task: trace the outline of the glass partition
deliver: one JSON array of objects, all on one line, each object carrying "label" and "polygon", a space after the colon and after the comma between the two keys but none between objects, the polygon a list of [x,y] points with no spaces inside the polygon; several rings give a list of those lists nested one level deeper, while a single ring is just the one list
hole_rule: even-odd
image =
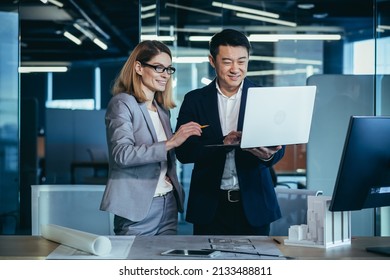
[{"label": "glass partition", "polygon": [[[287,147],[284,159],[275,166],[278,180],[298,183],[303,181],[306,187],[321,189],[327,195],[331,194],[343,143],[345,126],[350,114],[388,115],[390,110],[390,99],[389,94],[390,80],[387,76],[390,69],[389,53],[390,15],[389,1],[359,1],[359,9],[350,9],[356,2],[348,0],[334,1],[311,1],[312,4],[300,4],[296,1],[178,1],[167,0],[142,1],[142,7],[154,5],[156,17],[141,20],[141,34],[153,35],[170,46],[174,54],[174,63],[177,70],[174,77],[175,95],[179,109],[184,95],[191,90],[203,86],[211,81],[215,75],[207,60],[209,39],[214,33],[226,28],[233,28],[241,31],[247,35],[252,45],[252,52],[250,58],[248,77],[261,86],[274,86],[305,85],[311,82],[321,82],[321,91],[316,102],[323,112],[313,131],[310,139],[318,139],[314,145],[291,145]],[[191,166],[183,165],[181,171],[183,184],[188,187]],[[364,235],[373,233],[375,229],[357,228],[356,233]],[[336,103],[327,102],[331,96],[323,92],[328,87]],[[372,221],[372,213],[366,213],[362,220]],[[355,79],[368,81],[362,86],[353,82]],[[177,112],[173,111],[172,121],[174,127]],[[296,188],[296,183],[288,186]],[[141,35],[141,41],[147,37]]]},{"label": "glass partition", "polygon": [[0,234],[15,234],[19,223],[19,131],[19,116],[18,63],[18,17],[17,8],[7,6],[4,10],[0,4],[0,21],[2,25],[0,28],[0,122]]},{"label": "glass partition", "polygon": [[[374,68],[377,79],[376,92],[376,109],[377,115],[381,115],[386,116],[390,115],[390,59],[389,55],[390,49],[390,1],[377,1],[376,6],[377,11],[376,24],[376,35],[377,39],[375,40],[376,44],[376,58],[374,62]],[[390,207],[383,207],[376,211],[376,234],[383,236],[390,236]]]}]

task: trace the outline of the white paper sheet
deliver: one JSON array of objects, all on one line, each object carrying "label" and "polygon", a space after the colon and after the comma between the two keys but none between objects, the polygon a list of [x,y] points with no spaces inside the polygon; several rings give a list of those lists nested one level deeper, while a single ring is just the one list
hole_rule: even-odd
[{"label": "white paper sheet", "polygon": [[101,236],[73,229],[51,224],[41,225],[41,233],[44,238],[48,239],[67,246],[93,254],[98,256],[110,254],[112,247],[110,239],[104,236]]},{"label": "white paper sheet", "polygon": [[59,259],[63,260],[68,259],[73,259],[77,260],[82,259],[100,259],[104,260],[105,259],[109,260],[116,259],[127,259],[131,248],[135,238],[135,236],[111,236],[107,237],[110,239],[112,245],[112,249],[110,253],[106,255],[97,256],[74,248],[63,245],[58,246],[53,252],[48,255],[46,259]]}]

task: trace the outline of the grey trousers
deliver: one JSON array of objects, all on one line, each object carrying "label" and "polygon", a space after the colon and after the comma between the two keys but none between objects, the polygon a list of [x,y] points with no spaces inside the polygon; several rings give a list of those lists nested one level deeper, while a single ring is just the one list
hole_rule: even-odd
[{"label": "grey trousers", "polygon": [[143,220],[135,222],[116,215],[114,217],[114,231],[116,235],[142,235],[146,236],[161,235],[173,235],[177,234],[178,213],[176,200],[172,190],[164,196],[156,197],[153,198],[152,204],[147,215]]}]

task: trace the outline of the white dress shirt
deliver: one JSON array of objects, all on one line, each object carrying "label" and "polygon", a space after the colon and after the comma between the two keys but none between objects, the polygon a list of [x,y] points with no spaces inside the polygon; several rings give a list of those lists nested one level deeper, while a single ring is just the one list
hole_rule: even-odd
[{"label": "white dress shirt", "polygon": [[[223,135],[226,136],[229,132],[233,131],[237,131],[238,119],[242,94],[242,90],[243,82],[235,95],[228,97],[222,93],[217,82],[216,85],[218,92],[218,104],[219,116],[221,124],[222,130]],[[235,162],[235,151],[234,149],[226,154],[226,158],[224,170],[221,182],[221,190],[239,190],[238,180]]]}]

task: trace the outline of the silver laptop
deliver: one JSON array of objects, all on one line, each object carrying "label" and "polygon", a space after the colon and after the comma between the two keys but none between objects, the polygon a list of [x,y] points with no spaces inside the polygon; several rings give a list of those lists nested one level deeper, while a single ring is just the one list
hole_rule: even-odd
[{"label": "silver laptop", "polygon": [[[241,140],[236,146],[242,148],[247,148],[297,144],[303,144],[309,141],[310,130],[316,92],[316,86],[287,86],[283,87],[253,87],[248,89],[248,93]],[[208,145],[212,147],[218,145]],[[231,147],[235,145],[227,145]]]}]

